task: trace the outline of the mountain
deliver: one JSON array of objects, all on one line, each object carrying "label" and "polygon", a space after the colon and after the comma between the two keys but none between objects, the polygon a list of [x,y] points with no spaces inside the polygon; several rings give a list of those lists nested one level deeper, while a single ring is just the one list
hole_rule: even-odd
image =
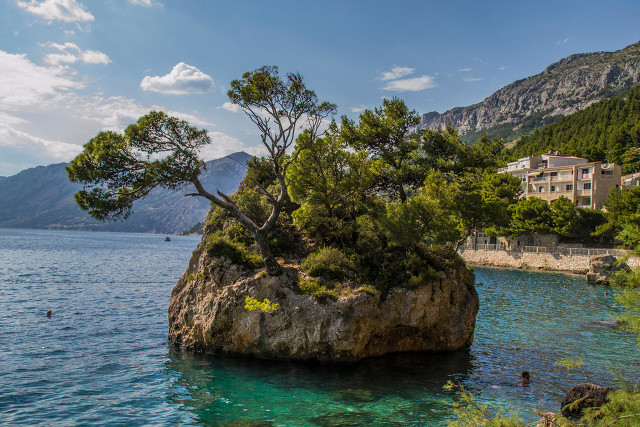
[{"label": "mountain", "polygon": [[[204,220],[210,206],[209,201],[201,197],[185,197],[184,194],[192,191],[188,187],[182,190],[155,189],[145,199],[135,202],[133,208],[134,213],[124,222],[100,222],[92,218],[77,206],[72,195],[83,186],[69,182],[65,169],[68,163],[61,163],[27,169],[13,176],[0,178],[0,227],[64,229],[107,231],[146,232],[169,234],[187,230],[196,223]],[[227,194],[233,193],[246,173],[247,168],[246,163],[252,156],[242,151],[222,158],[206,162],[206,169],[200,177],[204,187],[211,193],[218,189]]]},{"label": "mountain", "polygon": [[518,158],[553,150],[580,157],[585,157],[592,161],[599,161],[622,164],[623,174],[637,172],[639,167],[640,127],[640,85],[628,91],[625,98],[614,97],[595,103],[584,109],[562,118],[552,124],[536,130],[529,135],[522,137],[507,151],[511,158]]},{"label": "mountain", "polygon": [[467,107],[458,107],[441,114],[432,112],[423,115],[420,127],[443,128],[449,124],[457,128],[465,141],[470,142],[477,140],[485,131],[489,137],[501,136],[508,142],[576,111],[581,110],[595,102],[615,96],[622,96],[634,85],[640,82],[640,42],[617,51],[575,54],[556,62],[537,75],[516,81],[502,88],[481,102]]}]

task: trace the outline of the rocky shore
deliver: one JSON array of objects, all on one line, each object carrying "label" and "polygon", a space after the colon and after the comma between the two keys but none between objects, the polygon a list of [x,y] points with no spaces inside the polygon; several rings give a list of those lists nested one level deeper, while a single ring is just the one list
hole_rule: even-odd
[{"label": "rocky shore", "polygon": [[[264,271],[248,271],[224,258],[211,259],[201,243],[194,253],[188,268],[173,290],[169,308],[169,341],[177,346],[198,351],[222,354],[245,355],[261,358],[287,360],[316,360],[326,362],[352,362],[368,357],[397,352],[422,351],[434,352],[451,351],[471,346],[479,303],[474,284],[474,274],[460,262],[458,267],[449,273],[441,272],[438,279],[413,289],[395,288],[385,295],[369,290],[357,289],[336,299],[319,300],[314,296],[301,293],[298,284],[301,274],[296,266],[287,266],[283,275],[275,277],[268,276]],[[252,309],[247,304],[248,298],[260,302],[267,300],[270,305],[262,309]]]},{"label": "rocky shore", "polygon": [[513,269],[538,270],[560,272],[583,275],[592,283],[605,285],[609,283],[609,278],[612,273],[621,269],[627,269],[640,265],[638,258],[633,257],[628,259],[626,263],[618,266],[618,259],[611,255],[579,256],[573,256],[561,254],[543,253],[533,253],[516,251],[470,250],[461,250],[460,254],[467,264],[473,266],[486,266]]}]

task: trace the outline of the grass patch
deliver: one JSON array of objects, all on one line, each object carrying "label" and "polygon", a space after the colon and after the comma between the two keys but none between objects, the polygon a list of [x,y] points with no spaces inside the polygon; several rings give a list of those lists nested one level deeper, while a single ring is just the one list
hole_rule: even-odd
[{"label": "grass patch", "polygon": [[212,258],[226,258],[232,261],[232,263],[245,267],[246,269],[253,270],[260,268],[264,265],[263,261],[260,255],[244,246],[225,237],[219,232],[207,236],[206,247],[208,255]]},{"label": "grass patch", "polygon": [[299,278],[298,287],[301,293],[314,296],[321,302],[325,303],[327,299],[336,300],[340,297],[338,293],[335,289],[330,289],[323,285],[321,283],[320,279],[316,278]]},{"label": "grass patch", "polygon": [[351,274],[355,268],[353,263],[343,252],[336,248],[328,247],[324,247],[318,251],[309,255],[302,263],[302,267],[311,277],[323,277],[330,280],[342,280]]}]

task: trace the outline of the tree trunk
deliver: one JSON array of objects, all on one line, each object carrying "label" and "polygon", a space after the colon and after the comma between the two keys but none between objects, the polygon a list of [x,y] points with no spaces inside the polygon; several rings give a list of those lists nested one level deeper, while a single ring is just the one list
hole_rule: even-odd
[{"label": "tree trunk", "polygon": [[283,271],[282,268],[273,255],[270,249],[267,237],[268,233],[262,230],[257,230],[254,234],[255,240],[259,248],[260,254],[265,264],[265,268],[267,272],[270,276],[277,276],[281,275]]}]

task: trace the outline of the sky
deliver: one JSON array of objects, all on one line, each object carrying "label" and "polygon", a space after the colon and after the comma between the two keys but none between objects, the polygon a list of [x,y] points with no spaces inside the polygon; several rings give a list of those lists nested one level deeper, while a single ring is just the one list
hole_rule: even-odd
[{"label": "sky", "polygon": [[243,150],[258,155],[262,152],[258,131],[247,117],[230,103],[226,94],[231,81],[263,65],[278,65],[281,75],[296,71],[304,76],[307,87],[315,91],[320,100],[338,104],[338,113],[356,120],[362,111],[380,106],[384,98],[399,97],[420,114],[476,104],[510,82],[537,74],[552,63],[573,53],[619,50],[640,40],[640,0],[491,1],[434,0],[359,1],[139,0],[0,0],[0,176],[10,176],[30,167],[70,161],[92,137],[105,130],[120,131],[151,110],[161,110],[208,130],[213,143],[200,154],[207,160]]}]

